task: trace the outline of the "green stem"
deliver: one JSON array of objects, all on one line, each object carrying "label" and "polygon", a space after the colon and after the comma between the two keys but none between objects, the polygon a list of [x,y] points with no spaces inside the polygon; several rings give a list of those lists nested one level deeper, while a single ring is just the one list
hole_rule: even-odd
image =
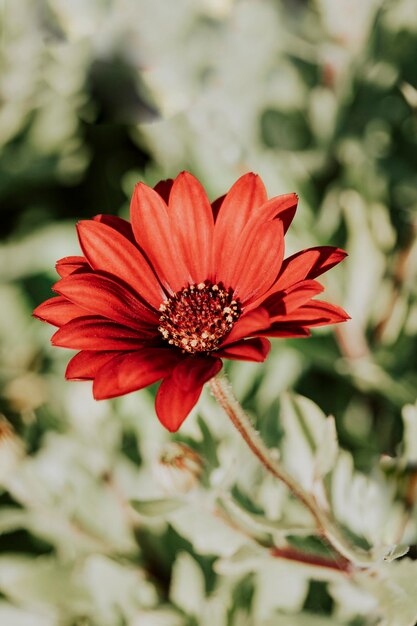
[{"label": "green stem", "polygon": [[294,496],[299,499],[310,512],[314,519],[320,534],[332,547],[336,553],[358,567],[369,567],[373,561],[372,557],[365,552],[357,549],[350,545],[328,514],[319,507],[313,496],[309,493],[275,460],[246,415],[233,393],[230,385],[224,376],[217,378],[212,378],[209,383],[213,394],[217,401],[227,414],[233,424],[245,441],[248,446],[269,473],[279,480],[283,482]]}]

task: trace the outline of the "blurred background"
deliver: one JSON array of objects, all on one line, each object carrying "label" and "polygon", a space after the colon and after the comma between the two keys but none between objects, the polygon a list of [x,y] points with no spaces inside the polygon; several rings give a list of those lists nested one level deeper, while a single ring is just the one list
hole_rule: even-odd
[{"label": "blurred background", "polygon": [[[417,389],[417,13],[414,0],[78,0],[1,0],[0,89],[0,623],[5,626],[274,626],[371,625],[414,626],[416,597]],[[326,548],[306,531],[311,521],[283,488],[264,476],[207,392],[178,435],[167,435],[154,417],[153,388],[113,401],[93,402],[89,383],[65,383],[64,373],[71,351],[50,348],[51,328],[30,317],[34,307],[51,295],[56,259],[78,253],[75,222],[102,212],[127,216],[130,196],[138,179],[150,185],[187,169],[198,177],[214,200],[247,170],[261,174],[270,195],[297,191],[300,207],[286,239],[287,254],[318,244],[345,247],[350,257],[325,277],[326,299],[345,307],[353,319],[340,327],[316,331],[310,340],[276,340],[266,364],[235,363],[227,366],[235,391],[270,447],[279,448],[287,467],[308,487],[321,462],[320,484],[337,519],[357,544],[378,551],[398,542],[411,545],[407,558],[391,563],[386,586],[313,565],[271,556],[271,546],[289,545],[326,556]],[[316,437],[333,414],[339,441]],[[398,600],[390,577],[410,595]],[[322,458],[332,457],[323,470]]]}]

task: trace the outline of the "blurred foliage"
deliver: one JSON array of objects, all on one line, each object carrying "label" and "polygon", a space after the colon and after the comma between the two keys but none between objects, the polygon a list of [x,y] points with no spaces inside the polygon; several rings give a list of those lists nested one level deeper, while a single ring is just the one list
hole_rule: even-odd
[{"label": "blurred foliage", "polygon": [[[417,64],[417,16],[414,0],[199,0],[90,0],[2,0],[0,66],[0,201],[1,217],[0,398],[0,623],[9,626],[271,626],[360,625],[412,626],[416,623],[417,373],[417,242]],[[297,190],[301,205],[287,239],[288,253],[321,243],[347,248],[349,259],[326,277],[327,298],[345,306],[353,320],[339,328],[316,331],[312,340],[276,340],[270,359],[263,365],[236,363],[227,365],[236,393],[270,447],[278,449],[287,468],[331,510],[351,540],[374,555],[373,573],[348,574],[329,565],[330,550],[316,538],[307,512],[257,466],[207,392],[178,435],[169,437],[154,417],[153,389],[99,404],[93,401],[88,383],[65,383],[63,373],[70,352],[49,348],[50,329],[29,317],[32,309],[50,294],[56,258],[77,253],[75,220],[105,212],[127,216],[130,192],[138,178],[150,185],[183,169],[192,170],[216,198],[248,169],[260,173],[271,195]],[[310,563],[287,557],[301,550],[310,555]],[[188,460],[180,470],[175,462],[178,452]],[[400,544],[411,546],[405,559]]]}]

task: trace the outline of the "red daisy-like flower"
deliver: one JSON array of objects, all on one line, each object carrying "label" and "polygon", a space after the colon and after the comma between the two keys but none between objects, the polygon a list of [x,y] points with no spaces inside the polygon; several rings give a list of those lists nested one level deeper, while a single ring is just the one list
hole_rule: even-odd
[{"label": "red daisy-like flower", "polygon": [[93,380],[93,394],[96,399],[112,398],[143,388],[162,379],[156,398],[156,412],[163,425],[171,431],[176,431],[198,400],[204,384],[220,371],[223,358],[263,362],[271,349],[267,337],[308,337],[312,327],[345,321],[349,317],[341,308],[313,298],[324,288],[314,279],[344,259],[346,252],[335,247],[316,247],[301,251],[284,260],[284,235],[294,216],[298,197],[293,193],[268,199],[262,180],[252,173],[242,176],[225,195],[211,205],[201,184],[189,173],[183,172],[175,180],[162,181],[153,189],[141,183],[135,187],[131,203],[131,222],[107,214],[78,223],[78,234],[83,255],[61,259],[56,266],[61,278],[52,289],[58,294],[34,309],[34,316],[60,328],[52,337],[52,345],[80,350],[67,365],[66,378],[70,380]]}]

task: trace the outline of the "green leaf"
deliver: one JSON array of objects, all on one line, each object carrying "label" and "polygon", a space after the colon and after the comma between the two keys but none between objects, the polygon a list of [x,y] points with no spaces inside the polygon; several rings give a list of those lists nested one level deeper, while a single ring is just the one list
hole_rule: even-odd
[{"label": "green leaf", "polygon": [[189,540],[192,544],[196,552],[200,554],[226,556],[233,554],[236,550],[247,542],[247,537],[240,531],[232,527],[228,521],[222,519],[217,511],[203,508],[200,504],[200,506],[187,507],[177,511],[170,521],[172,525],[178,533]]},{"label": "green leaf", "polygon": [[408,553],[410,547],[406,545],[393,545],[388,548],[385,552],[383,557],[385,561],[390,562],[402,557]]},{"label": "green leaf", "polygon": [[0,591],[17,603],[45,607],[54,607],[59,606],[70,612],[82,609],[88,598],[88,593],[80,579],[74,577],[70,564],[64,564],[52,557],[40,557],[36,559],[20,555],[4,556],[0,558]]},{"label": "green leaf", "polygon": [[232,555],[218,559],[215,563],[214,568],[217,573],[221,575],[230,576],[241,575],[258,569],[269,557],[268,551],[254,543],[247,543],[234,552]]},{"label": "green leaf", "polygon": [[142,571],[136,566],[126,563],[118,563],[114,559],[106,556],[92,554],[85,561],[81,572],[81,579],[83,586],[88,591],[91,598],[91,605],[94,611],[94,617],[101,626],[111,626],[120,622],[120,614],[129,615],[134,613],[138,607],[150,607],[155,605],[157,601],[157,594],[155,588]]},{"label": "green leaf", "polygon": [[55,618],[51,615],[46,615],[45,611],[37,611],[36,609],[30,610],[24,610],[2,601],[0,603],[0,623],[9,626],[56,626],[57,623]]},{"label": "green leaf", "polygon": [[414,626],[417,621],[417,562],[406,558],[399,561],[395,561],[391,563],[383,563],[378,569],[374,569],[369,575],[365,573],[357,575],[356,579],[360,584],[371,592],[378,602],[378,614],[383,620],[384,626]]},{"label": "green leaf", "polygon": [[201,448],[204,452],[204,460],[208,463],[213,467],[217,467],[219,463],[216,450],[217,444],[211,433],[211,432],[204,420],[199,416],[197,420],[201,431],[202,439],[202,443]]},{"label": "green leaf", "polygon": [[28,514],[26,510],[15,507],[3,507],[0,512],[0,534],[12,532],[19,529],[23,528],[27,525],[28,521]]},{"label": "green leaf", "polygon": [[308,590],[308,580],[309,572],[301,566],[297,568],[297,564],[289,564],[283,560],[270,558],[263,563],[261,567],[257,570],[255,578],[255,591],[253,611],[255,619],[255,623],[262,623],[264,619],[271,618],[278,609],[294,612],[300,611],[306,598]]},{"label": "green leaf", "polygon": [[219,504],[223,507],[231,519],[235,521],[241,526],[256,536],[260,534],[271,534],[276,538],[281,538],[290,535],[294,535],[303,536],[316,534],[317,530],[315,526],[303,526],[300,524],[293,524],[284,519],[274,520],[269,520],[263,515],[254,513],[243,508],[234,500],[231,497],[223,496],[219,499]]},{"label": "green leaf", "polygon": [[131,500],[130,503],[136,512],[146,517],[164,517],[186,505],[185,501],[179,498],[160,498],[162,499],[139,500]]},{"label": "green leaf", "polygon": [[337,458],[339,450],[335,421],[332,415],[326,418],[321,429],[321,437],[318,443],[315,458],[315,466],[314,470],[316,479],[322,478],[334,468]]},{"label": "green leaf", "polygon": [[414,405],[407,405],[403,408],[402,415],[404,426],[404,452],[403,456],[407,463],[417,463],[417,403]]},{"label": "green leaf", "polygon": [[274,617],[262,622],[262,626],[276,626],[281,623],[286,626],[345,626],[345,622],[340,621],[331,617],[326,617],[322,615],[316,616],[312,614],[302,613],[295,615],[291,615],[276,613]]},{"label": "green leaf", "polygon": [[186,613],[191,615],[198,616],[203,604],[205,600],[205,581],[203,573],[200,567],[194,559],[186,552],[181,552],[177,557],[172,572],[170,591],[170,600]]},{"label": "green leaf", "polygon": [[333,469],[338,455],[337,434],[333,417],[327,417],[315,403],[305,397],[288,393],[283,395],[281,410],[281,417],[285,431],[283,456],[285,464],[306,489],[312,490],[315,481],[322,478]]}]

